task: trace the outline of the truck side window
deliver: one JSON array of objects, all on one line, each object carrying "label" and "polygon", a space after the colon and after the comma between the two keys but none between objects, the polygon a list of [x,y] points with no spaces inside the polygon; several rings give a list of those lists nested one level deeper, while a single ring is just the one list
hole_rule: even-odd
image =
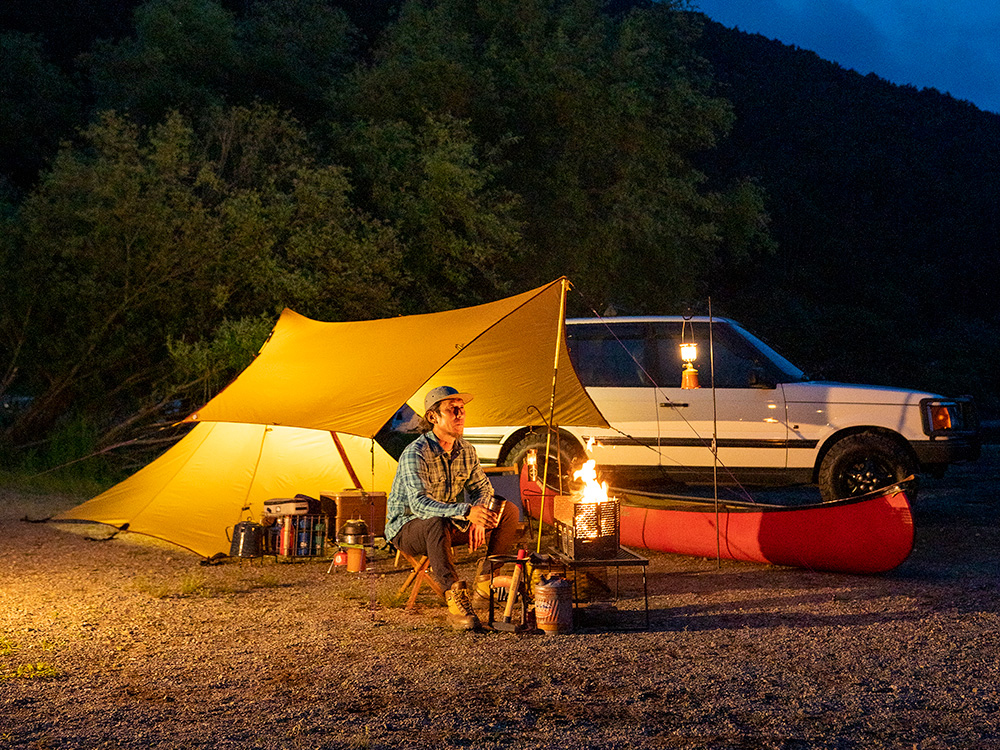
[{"label": "truck side window", "polygon": [[[659,379],[658,385],[663,388],[678,388],[681,384],[682,361],[680,355],[681,333],[681,322],[660,322],[655,325],[655,337]],[[699,341],[699,350],[701,350],[701,345]]]},{"label": "truck side window", "polygon": [[[688,323],[685,339],[698,343],[698,360],[694,363],[699,372],[699,380],[703,388],[711,387],[713,368],[718,388],[748,388],[757,385],[767,368],[762,363],[762,356],[727,325],[716,323],[714,333],[710,340],[707,322]],[[660,386],[666,388],[680,388],[683,363],[680,356],[681,322],[657,323],[655,338],[661,378]]]},{"label": "truck side window", "polygon": [[567,325],[567,340],[573,365],[580,380],[586,387],[649,387],[653,384],[643,371],[648,368],[645,348],[645,326],[638,324],[611,325],[613,332],[603,324],[591,325]]},{"label": "truck side window", "polygon": [[716,384],[718,388],[744,388],[773,386],[774,376],[769,362],[741,336],[727,325],[717,325],[714,334]]}]

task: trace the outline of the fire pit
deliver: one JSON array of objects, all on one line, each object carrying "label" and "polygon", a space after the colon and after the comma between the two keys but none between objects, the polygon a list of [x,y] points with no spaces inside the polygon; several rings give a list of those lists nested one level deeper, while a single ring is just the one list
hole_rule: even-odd
[{"label": "fire pit", "polygon": [[598,484],[596,477],[595,461],[589,460],[573,477],[584,480],[583,493],[554,497],[553,518],[560,549],[563,553],[573,558],[611,559],[618,555],[620,540],[620,510],[617,498],[608,498],[606,483]]}]

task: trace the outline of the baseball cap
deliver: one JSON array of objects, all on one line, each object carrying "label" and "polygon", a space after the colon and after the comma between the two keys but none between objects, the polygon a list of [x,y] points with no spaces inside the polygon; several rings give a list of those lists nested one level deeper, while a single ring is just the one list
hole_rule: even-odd
[{"label": "baseball cap", "polygon": [[450,386],[440,386],[433,389],[425,396],[424,403],[424,414],[430,411],[440,402],[447,399],[456,398],[463,399],[466,403],[470,402],[473,398],[472,394],[459,392],[458,390]]}]

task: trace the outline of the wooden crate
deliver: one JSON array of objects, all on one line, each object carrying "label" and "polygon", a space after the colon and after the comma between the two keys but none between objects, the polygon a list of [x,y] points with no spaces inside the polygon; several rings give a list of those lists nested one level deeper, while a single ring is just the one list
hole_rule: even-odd
[{"label": "wooden crate", "polygon": [[368,525],[369,533],[376,537],[384,536],[386,517],[386,493],[382,492],[363,493],[359,490],[345,490],[338,492],[325,492],[320,494],[322,511],[330,518],[330,539],[334,539],[343,525],[349,520],[361,519]]}]

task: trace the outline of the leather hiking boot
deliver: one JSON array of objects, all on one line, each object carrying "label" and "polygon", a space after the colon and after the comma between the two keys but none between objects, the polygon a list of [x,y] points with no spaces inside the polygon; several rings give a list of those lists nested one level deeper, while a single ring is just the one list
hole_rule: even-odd
[{"label": "leather hiking boot", "polygon": [[458,581],[452,585],[445,595],[449,612],[448,619],[454,629],[459,630],[471,630],[479,627],[480,623],[471,602],[467,585],[465,581]]},{"label": "leather hiking boot", "polygon": [[472,603],[474,608],[479,609],[483,609],[488,606],[490,598],[490,591],[491,577],[487,575],[477,577],[473,588]]}]

